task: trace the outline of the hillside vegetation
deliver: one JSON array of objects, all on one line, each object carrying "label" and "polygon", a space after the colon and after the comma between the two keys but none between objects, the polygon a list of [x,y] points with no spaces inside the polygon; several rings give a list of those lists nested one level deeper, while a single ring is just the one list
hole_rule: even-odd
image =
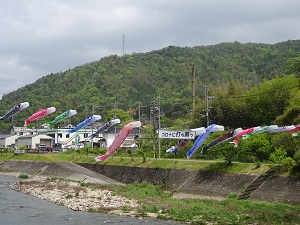
[{"label": "hillside vegetation", "polygon": [[[110,120],[115,114],[124,121],[138,118],[138,104],[145,106],[141,111],[144,120],[149,120],[149,112],[150,102],[159,96],[161,109],[164,116],[161,120],[168,126],[173,126],[177,119],[185,119],[192,108],[192,88],[191,81],[192,67],[195,66],[195,75],[196,105],[199,113],[203,113],[203,85],[208,85],[209,95],[225,97],[229,95],[233,97],[244,95],[246,91],[259,85],[266,79],[270,80],[275,77],[289,74],[287,60],[297,56],[300,51],[300,40],[272,44],[240,43],[236,42],[230,43],[224,43],[208,46],[184,47],[169,46],[163,49],[144,53],[135,53],[122,56],[112,55],[63,72],[57,72],[46,75],[35,82],[5,95],[0,102],[0,114],[4,114],[10,107],[25,101],[30,102],[30,107],[14,118],[13,123],[9,122],[0,124],[0,130],[4,132],[10,130],[12,125],[19,126],[23,125],[23,121],[38,110],[52,106],[56,107],[56,113],[40,120],[38,123],[27,125],[35,127],[55,118],[58,114],[70,109],[76,109],[78,113],[70,122],[77,124],[92,114],[93,106],[101,106],[95,108],[95,112],[101,114],[104,121]],[[220,115],[220,109],[213,107],[211,122],[223,122],[216,114]],[[198,114],[193,122],[197,126],[207,124]],[[286,102],[278,111],[272,112],[272,119],[281,114]],[[258,118],[251,118],[250,122],[260,124],[262,120],[254,121]],[[230,104],[235,99],[226,99],[226,105]],[[235,116],[244,117],[245,113],[241,112]],[[257,90],[253,90],[254,94],[262,94]],[[232,113],[223,110],[227,115]],[[244,122],[243,126],[251,126]],[[222,101],[220,97],[217,106]],[[295,85],[295,80],[290,81]],[[226,115],[228,121],[230,116]],[[244,120],[248,120],[247,116]]]}]

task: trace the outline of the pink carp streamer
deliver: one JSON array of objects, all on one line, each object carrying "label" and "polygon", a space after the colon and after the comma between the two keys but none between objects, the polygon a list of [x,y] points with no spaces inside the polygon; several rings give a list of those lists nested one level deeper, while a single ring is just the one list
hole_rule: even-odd
[{"label": "pink carp streamer", "polygon": [[253,127],[246,129],[243,130],[238,133],[235,137],[233,143],[234,143],[234,147],[237,147],[238,145],[238,143],[239,137],[249,134],[256,131],[260,130],[262,128],[259,126],[255,127]]},{"label": "pink carp streamer", "polygon": [[123,143],[127,137],[130,133],[133,128],[137,128],[141,126],[141,122],[139,121],[134,121],[136,122],[131,122],[125,125],[120,131],[115,138],[113,142],[104,155],[98,156],[95,159],[96,162],[102,161],[104,160],[114,153]]},{"label": "pink carp streamer", "polygon": [[298,125],[297,125],[292,129],[287,132],[296,132],[300,131],[300,124]]},{"label": "pink carp streamer", "polygon": [[43,117],[51,114],[55,112],[56,110],[56,108],[54,107],[49,107],[51,108],[42,109],[38,111],[32,115],[24,121],[24,126],[26,126],[31,122],[39,119]]}]

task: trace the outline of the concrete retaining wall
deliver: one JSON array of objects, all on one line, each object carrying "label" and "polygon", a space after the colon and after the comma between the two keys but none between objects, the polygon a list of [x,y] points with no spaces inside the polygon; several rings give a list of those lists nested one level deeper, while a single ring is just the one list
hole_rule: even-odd
[{"label": "concrete retaining wall", "polygon": [[[251,183],[257,176],[253,175],[227,173],[207,171],[192,171],[168,169],[119,166],[96,164],[92,164],[80,163],[80,165],[101,174],[123,183],[141,182],[145,181],[154,184],[158,184],[163,186],[167,189],[186,193],[197,194],[209,196],[229,197],[227,196],[233,193],[239,193]],[[285,203],[292,204],[300,204],[300,177],[286,177],[272,176],[251,195],[250,200]]]},{"label": "concrete retaining wall", "polygon": [[[207,171],[193,171],[169,169],[120,166],[97,164],[93,164],[81,163],[77,164],[64,162],[42,162],[25,160],[19,161],[11,160],[0,163],[0,173],[10,175],[14,175],[22,173],[28,174],[32,177],[37,176],[56,177],[93,183],[109,184],[110,183],[120,184],[138,182],[148,182],[156,185],[160,185],[169,190],[191,194],[197,194],[205,196],[226,197],[231,194],[240,192],[252,182],[258,176],[252,175],[227,173]],[[300,177],[288,177],[272,176],[255,191],[251,195],[250,200],[285,203],[292,204],[300,204]]]},{"label": "concrete retaining wall", "polygon": [[25,160],[21,160],[17,161],[15,160],[11,160],[0,163],[0,173],[8,175],[13,175],[17,176],[20,174],[27,174],[30,178],[35,177],[40,177],[61,178],[86,182],[92,183],[109,184],[113,183],[116,184],[122,184],[122,183],[85,168],[73,163],[67,162],[44,162]]}]

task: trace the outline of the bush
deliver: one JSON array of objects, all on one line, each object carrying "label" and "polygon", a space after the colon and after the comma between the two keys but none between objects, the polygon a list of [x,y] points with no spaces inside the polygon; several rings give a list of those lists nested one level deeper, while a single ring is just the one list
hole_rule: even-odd
[{"label": "bush", "polygon": [[287,170],[291,169],[294,165],[294,160],[290,157],[287,156],[287,152],[281,148],[276,148],[274,152],[270,154],[270,161],[275,163],[280,164],[285,167],[286,167]]},{"label": "bush", "polygon": [[294,155],[294,159],[296,163],[297,166],[300,166],[300,149],[296,151]]},{"label": "bush", "polygon": [[73,197],[73,195],[71,194],[69,194],[65,197],[68,199],[74,198]]},{"label": "bush", "polygon": [[262,162],[264,161],[268,161],[271,153],[274,152],[274,147],[273,147],[265,134],[260,134],[253,137],[250,137],[244,140],[240,141],[238,148],[239,148],[238,155],[238,160],[242,161],[243,162],[253,162],[258,161]]},{"label": "bush", "polygon": [[26,174],[21,174],[20,173],[19,178],[27,179],[29,176]]},{"label": "bush", "polygon": [[296,138],[292,137],[291,133],[287,132],[281,132],[283,133],[273,134],[271,136],[271,143],[274,147],[275,149],[281,147],[287,154],[286,156],[294,158],[293,157],[297,150],[299,150],[300,142],[300,138]]}]

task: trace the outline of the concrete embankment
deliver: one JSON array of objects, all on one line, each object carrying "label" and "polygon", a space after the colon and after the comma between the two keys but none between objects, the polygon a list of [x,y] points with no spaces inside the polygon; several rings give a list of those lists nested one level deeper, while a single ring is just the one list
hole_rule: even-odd
[{"label": "concrete embankment", "polygon": [[[167,189],[179,192],[204,196],[223,197],[228,197],[230,194],[242,192],[248,185],[258,177],[258,175],[237,174],[221,172],[207,171],[193,171],[157,168],[143,168],[139,167],[117,166],[101,164],[94,164],[80,163],[80,165],[108,177],[123,183],[131,183],[136,181],[141,182],[147,182],[164,186]],[[290,176],[286,177],[278,176],[270,176],[266,181],[257,188],[250,196],[249,200],[293,204],[300,204],[300,177],[294,177]]]},{"label": "concrete embankment", "polygon": [[12,175],[17,176],[20,174],[27,174],[30,178],[37,177],[51,177],[62,178],[71,180],[82,181],[88,183],[111,184],[122,184],[122,183],[105,176],[76,164],[68,162],[44,162],[24,160],[20,160],[18,161],[14,160],[5,161],[0,164],[0,173],[8,175]]},{"label": "concrete embankment", "polygon": [[[170,169],[133,167],[98,164],[81,163],[77,164],[66,162],[49,162],[27,161],[28,160],[18,161],[12,160],[0,163],[0,173],[8,175],[18,175],[22,173],[27,174],[31,177],[56,177],[81,181],[88,183],[111,184],[121,184],[137,182],[148,182],[153,184],[162,186],[177,193],[182,193],[225,198],[234,193],[239,194],[253,181],[259,176],[255,175],[239,174],[209,171],[193,171]],[[300,177],[293,177],[271,176],[266,180],[251,194],[249,200],[281,203],[294,204],[300,204]]]}]

